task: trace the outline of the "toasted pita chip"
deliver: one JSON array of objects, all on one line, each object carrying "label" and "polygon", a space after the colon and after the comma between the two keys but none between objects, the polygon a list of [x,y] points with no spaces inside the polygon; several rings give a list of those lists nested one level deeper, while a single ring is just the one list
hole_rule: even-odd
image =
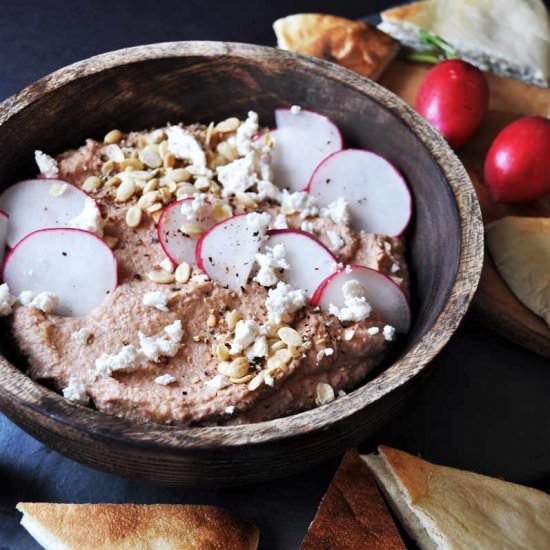
[{"label": "toasted pita chip", "polygon": [[401,6],[381,12],[382,21],[379,28],[405,44],[416,49],[427,49],[420,40],[419,29],[424,29],[444,39],[456,49],[460,57],[484,70],[489,70],[500,75],[519,79],[541,86],[548,87],[550,79],[550,17],[542,0],[498,0],[427,0]]},{"label": "toasted pita chip", "polygon": [[396,513],[409,533],[422,549],[459,550],[509,550],[521,548],[533,550],[550,548],[550,496],[540,491],[481,475],[433,464],[401,451],[385,447],[378,447],[379,455],[368,455],[364,458]]},{"label": "toasted pita chip", "polygon": [[381,31],[362,22],[329,15],[315,14],[297,14],[276,20],[273,26],[279,47],[288,50],[303,54],[326,59],[337,63],[372,79],[377,79],[386,67],[394,58],[399,48],[398,42]]},{"label": "toasted pita chip", "polygon": [[211,506],[173,505],[95,504],[18,503],[17,508],[24,514],[21,523],[34,538],[47,550],[145,550],[156,548],[168,550],[221,548],[229,550],[253,550],[257,548],[259,537],[259,530],[249,523],[242,521],[225,511]]},{"label": "toasted pita chip", "polygon": [[486,232],[487,244],[495,264],[502,277],[515,295],[524,305],[543,318],[550,327],[550,218],[518,217],[509,216],[486,225]]},{"label": "toasted pita chip", "polygon": [[405,550],[405,546],[377,488],[373,476],[355,449],[346,453],[321,503],[318,511],[299,550],[337,549],[342,550]]}]

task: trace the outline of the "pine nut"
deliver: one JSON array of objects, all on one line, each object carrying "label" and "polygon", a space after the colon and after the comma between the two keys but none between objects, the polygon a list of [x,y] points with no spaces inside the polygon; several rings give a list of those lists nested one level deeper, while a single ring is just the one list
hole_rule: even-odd
[{"label": "pine nut", "polygon": [[149,145],[142,149],[139,153],[139,160],[145,165],[151,168],[159,168],[162,164],[162,159],[160,155],[158,145]]},{"label": "pine nut", "polygon": [[279,338],[290,347],[295,347],[293,348],[301,347],[303,343],[302,338],[296,330],[291,327],[286,326],[279,329],[278,334]]},{"label": "pine nut", "polygon": [[259,372],[249,383],[248,386],[248,390],[250,391],[254,391],[260,387],[265,381],[264,374],[263,372]]},{"label": "pine nut", "polygon": [[182,262],[176,269],[174,275],[175,275],[175,279],[178,283],[182,284],[186,283],[190,279],[191,273],[191,266],[186,262]]},{"label": "pine nut", "polygon": [[239,312],[235,310],[231,310],[226,316],[226,323],[230,331],[233,331],[241,317],[240,316]]},{"label": "pine nut", "polygon": [[83,182],[82,186],[82,189],[86,192],[91,192],[97,190],[101,185],[101,180],[99,177],[95,176],[90,176]]},{"label": "pine nut", "polygon": [[113,144],[117,143],[123,138],[123,134],[120,130],[116,129],[114,129],[105,134],[103,142],[106,144]]},{"label": "pine nut", "polygon": [[217,318],[214,312],[211,312],[208,317],[206,323],[208,328],[212,328],[216,327],[217,323]]},{"label": "pine nut", "polygon": [[119,186],[116,191],[115,196],[115,200],[118,202],[125,202],[129,200],[136,191],[136,186],[133,180],[129,179],[125,179]]},{"label": "pine nut", "polygon": [[218,123],[214,128],[215,131],[221,133],[226,133],[236,131],[240,125],[240,120],[235,117],[230,117]]},{"label": "pine nut", "polygon": [[154,269],[149,272],[147,276],[149,280],[158,284],[170,284],[174,282],[176,277],[172,274],[160,269]]},{"label": "pine nut", "polygon": [[127,210],[125,219],[127,226],[133,228],[138,227],[141,222],[142,215],[142,211],[137,205],[133,205]]}]

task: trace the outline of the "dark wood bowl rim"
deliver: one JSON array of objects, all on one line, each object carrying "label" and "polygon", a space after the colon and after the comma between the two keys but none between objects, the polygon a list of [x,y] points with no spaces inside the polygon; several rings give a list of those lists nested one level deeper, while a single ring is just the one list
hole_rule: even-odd
[{"label": "dark wood bowl rim", "polygon": [[58,394],[34,382],[0,355],[0,377],[4,382],[0,388],[1,400],[12,408],[28,409],[42,417],[41,422],[52,422],[85,432],[92,437],[117,444],[153,448],[157,451],[195,451],[244,445],[257,445],[313,433],[339,422],[407,383],[419,374],[448,341],[465,314],[478,284],[483,261],[483,229],[480,209],[471,181],[458,158],[439,134],[413,110],[394,94],[376,83],[353,72],[328,62],[267,47],[236,43],[197,41],[153,44],[118,50],[89,58],[63,68],[45,77],[0,104],[0,125],[42,96],[73,81],[107,69],[141,61],[165,58],[230,56],[257,63],[283,61],[298,67],[303,71],[323,75],[365,94],[396,115],[410,128],[426,148],[445,175],[455,199],[460,218],[461,252],[456,278],[445,307],[431,328],[404,356],[375,378],[353,392],[327,405],[288,417],[249,425],[220,427],[179,427],[151,424],[145,425],[112,416],[68,402]]}]

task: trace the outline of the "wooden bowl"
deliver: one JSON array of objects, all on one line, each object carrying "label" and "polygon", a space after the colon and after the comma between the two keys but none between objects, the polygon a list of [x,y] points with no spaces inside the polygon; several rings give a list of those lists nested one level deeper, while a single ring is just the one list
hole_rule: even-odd
[{"label": "wooden bowl", "polygon": [[274,107],[295,104],[326,114],[337,122],[348,144],[377,151],[403,170],[414,194],[415,214],[407,235],[412,282],[414,321],[411,331],[380,374],[350,394],[330,404],[286,418],[245,426],[190,428],[137,424],[68,402],[54,392],[34,382],[23,373],[24,363],[14,352],[6,325],[1,343],[3,356],[0,360],[0,409],[13,421],[48,446],[80,462],[124,476],[187,486],[218,486],[254,482],[288,474],[344,451],[372,434],[402,402],[438,351],[445,345],[466,312],[479,280],[483,257],[483,235],[479,207],[472,185],[460,162],[439,135],[398,97],[375,83],[331,63],[259,46],[210,42],[179,42],[138,47],[97,56],[56,71],[0,105],[0,187],[34,173],[33,150],[43,149],[52,154],[80,145],[86,137],[99,137],[113,127],[129,130],[161,125],[169,121],[210,121],[257,110],[263,122],[271,122]]}]

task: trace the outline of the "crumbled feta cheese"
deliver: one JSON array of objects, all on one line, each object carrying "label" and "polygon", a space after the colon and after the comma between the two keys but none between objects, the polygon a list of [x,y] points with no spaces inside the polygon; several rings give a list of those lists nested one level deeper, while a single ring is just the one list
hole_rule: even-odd
[{"label": "crumbled feta cheese", "polygon": [[6,316],[12,314],[12,305],[16,302],[16,298],[11,295],[7,282],[0,285],[0,316]]},{"label": "crumbled feta cheese", "polygon": [[396,331],[394,327],[390,325],[385,325],[383,328],[383,335],[385,340],[390,341],[394,340]]},{"label": "crumbled feta cheese", "polygon": [[259,333],[259,327],[257,322],[253,320],[239,320],[236,325],[234,338],[230,348],[230,354],[234,355],[240,353],[254,343],[255,340]]},{"label": "crumbled feta cheese", "polygon": [[229,381],[224,375],[218,374],[211,379],[205,382],[206,386],[216,391],[224,388],[230,385]]},{"label": "crumbled feta cheese", "polygon": [[114,354],[102,354],[95,362],[95,367],[98,374],[103,374],[109,377],[113,372],[120,371],[131,371],[140,367],[146,358],[142,351],[131,345],[124,345],[118,353]]},{"label": "crumbled feta cheese", "polygon": [[92,336],[92,334],[90,330],[84,327],[80,329],[72,332],[71,337],[76,340],[76,341],[82,345],[88,345]]},{"label": "crumbled feta cheese", "polygon": [[341,398],[345,396],[346,396],[346,392],[343,390],[339,390],[337,394],[337,397]]},{"label": "crumbled feta cheese", "polygon": [[77,216],[68,222],[69,227],[81,229],[95,233],[103,237],[103,229],[104,221],[98,208],[94,200],[87,196],[82,212]]},{"label": "crumbled feta cheese", "polygon": [[268,319],[271,323],[278,324],[286,320],[290,320],[292,314],[305,306],[307,298],[306,292],[301,289],[294,289],[289,285],[280,280],[275,288],[269,289],[266,304]]},{"label": "crumbled feta cheese", "polygon": [[163,385],[165,386],[169,385],[173,383],[178,379],[172,375],[167,373],[159,376],[154,379],[154,382],[159,385]]},{"label": "crumbled feta cheese", "polygon": [[267,232],[271,223],[271,216],[266,212],[259,213],[257,212],[252,212],[247,215],[247,224],[255,234],[256,232],[262,236]]},{"label": "crumbled feta cheese", "polygon": [[249,110],[247,118],[238,128],[236,134],[235,139],[237,150],[240,155],[246,155],[252,150],[252,141],[259,131],[258,113]]},{"label": "crumbled feta cheese", "polygon": [[299,114],[301,111],[301,106],[297,105],[292,105],[290,109],[291,114]]},{"label": "crumbled feta cheese", "polygon": [[191,277],[190,281],[194,283],[195,284],[201,284],[209,281],[210,280],[207,274],[203,273],[196,273]]},{"label": "crumbled feta cheese", "polygon": [[357,280],[352,279],[345,282],[342,288],[344,299],[344,307],[339,308],[330,303],[329,308],[329,313],[336,316],[341,321],[352,321],[357,322],[368,318],[372,310],[371,305],[367,302],[364,289]]},{"label": "crumbled feta cheese", "polygon": [[44,176],[49,178],[53,178],[58,177],[59,173],[58,165],[55,159],[39,150],[36,150],[34,154],[35,156],[35,161],[39,169],[40,173]]},{"label": "crumbled feta cheese", "polygon": [[170,126],[165,130],[168,137],[168,150],[179,159],[188,160],[195,167],[206,167],[206,156],[201,146],[192,134],[188,131],[178,126]]},{"label": "crumbled feta cheese", "polygon": [[347,225],[350,223],[350,219],[349,204],[341,197],[340,197],[329,204],[328,207],[321,209],[321,215],[329,218],[337,224],[340,225]]},{"label": "crumbled feta cheese", "polygon": [[308,220],[304,220],[300,225],[300,229],[303,231],[308,232],[313,234],[315,231],[315,226],[314,222]]},{"label": "crumbled feta cheese", "polygon": [[142,353],[149,359],[158,362],[162,356],[173,357],[177,354],[183,334],[182,324],[180,320],[176,320],[171,324],[167,326],[158,334],[151,336],[145,336],[142,332],[138,332],[138,336]]},{"label": "crumbled feta cheese", "polygon": [[189,220],[193,220],[201,217],[210,206],[208,201],[209,197],[207,193],[198,193],[193,196],[192,200],[184,200],[181,204],[180,210],[182,214],[185,218]]},{"label": "crumbled feta cheese", "polygon": [[273,221],[272,228],[275,229],[287,229],[288,225],[284,214],[277,214],[274,219]]},{"label": "crumbled feta cheese", "polygon": [[367,333],[370,335],[377,335],[380,331],[379,327],[373,326],[374,327],[370,327],[367,329]]},{"label": "crumbled feta cheese", "polygon": [[326,231],[327,238],[329,239],[329,248],[334,252],[339,250],[345,245],[344,241],[340,235],[335,231],[330,229]]},{"label": "crumbled feta cheese", "polygon": [[348,264],[348,265],[345,266],[345,273],[349,273],[348,274],[353,272],[352,266]]},{"label": "crumbled feta cheese", "polygon": [[144,294],[142,301],[143,305],[156,308],[160,311],[164,312],[168,312],[170,310],[167,306],[169,299],[169,295],[159,291],[152,291]]},{"label": "crumbled feta cheese", "polygon": [[316,397],[315,401],[318,406],[326,404],[332,402],[335,398],[335,394],[334,390],[330,384],[324,383],[318,383],[316,389]]},{"label": "crumbled feta cheese", "polygon": [[325,356],[332,356],[334,353],[334,349],[330,347],[329,347],[321,349],[317,354],[316,357],[317,361],[321,361]]},{"label": "crumbled feta cheese", "polygon": [[38,309],[46,313],[52,313],[59,304],[59,300],[58,296],[50,292],[41,292],[35,295],[33,291],[27,290],[21,292],[17,300],[24,306]]},{"label": "crumbled feta cheese", "polygon": [[257,182],[257,197],[258,201],[263,201],[269,199],[275,202],[280,202],[281,198],[281,190],[270,181],[269,182],[270,175],[262,173],[262,179]]},{"label": "crumbled feta cheese", "polygon": [[286,259],[286,250],[284,244],[280,243],[271,248],[266,247],[264,252],[256,254],[256,261],[259,265],[259,269],[254,279],[256,281],[261,285],[267,287],[275,285],[280,280],[281,271],[291,268]]},{"label": "crumbled feta cheese", "polygon": [[195,188],[200,191],[204,191],[209,189],[211,183],[209,178],[205,176],[200,176],[195,179],[194,184]]},{"label": "crumbled feta cheese", "polygon": [[349,341],[350,341],[354,338],[355,334],[355,330],[350,328],[351,329],[346,329],[344,333],[344,340]]},{"label": "crumbled feta cheese", "polygon": [[232,406],[227,406],[224,410],[225,414],[229,415],[233,415],[235,411],[235,406],[231,405]]},{"label": "crumbled feta cheese", "polygon": [[399,264],[395,263],[393,263],[391,267],[391,273],[395,273],[399,271],[400,269],[400,268]]},{"label": "crumbled feta cheese", "polygon": [[262,358],[267,356],[268,352],[268,347],[267,340],[266,336],[260,335],[262,336],[257,336],[253,344],[245,352],[246,357],[247,355],[248,360],[252,362],[256,358]]},{"label": "crumbled feta cheese", "polygon": [[292,214],[299,213],[301,219],[302,219],[319,215],[319,209],[313,196],[307,192],[301,191],[291,193],[287,190],[283,190],[281,196],[281,209],[284,214]]},{"label": "crumbled feta cheese", "polygon": [[76,376],[70,376],[68,385],[62,390],[63,397],[70,401],[83,404],[87,404],[89,402],[89,398],[86,392],[85,386]]},{"label": "crumbled feta cheese", "polygon": [[266,373],[264,376],[264,381],[267,386],[273,387],[275,382],[274,378],[269,374]]},{"label": "crumbled feta cheese", "polygon": [[255,157],[254,152],[250,152],[243,157],[235,160],[227,164],[217,168],[217,174],[219,182],[223,185],[222,193],[225,197],[245,192],[255,185],[258,181],[256,170]]}]

